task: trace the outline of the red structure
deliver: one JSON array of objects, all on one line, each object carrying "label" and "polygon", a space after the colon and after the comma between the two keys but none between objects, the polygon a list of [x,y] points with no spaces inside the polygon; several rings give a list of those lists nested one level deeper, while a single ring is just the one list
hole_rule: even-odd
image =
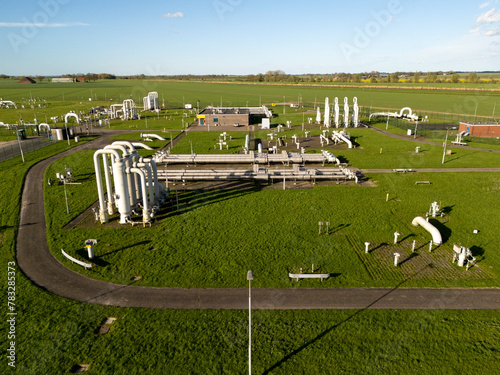
[{"label": "red structure", "polygon": [[500,124],[482,123],[462,123],[461,121],[459,128],[459,133],[466,132],[464,133],[469,133],[470,136],[474,137],[478,137],[491,138],[500,137]]},{"label": "red structure", "polygon": [[36,82],[32,79],[29,77],[25,77],[17,82],[20,84],[35,84]]}]

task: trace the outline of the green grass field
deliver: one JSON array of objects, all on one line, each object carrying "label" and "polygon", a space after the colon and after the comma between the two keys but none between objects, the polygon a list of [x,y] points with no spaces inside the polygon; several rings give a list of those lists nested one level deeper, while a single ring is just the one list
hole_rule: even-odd
[{"label": "green grass field", "polygon": [[[96,200],[91,151],[82,151],[51,164],[45,177],[53,177],[65,167],[71,167],[79,185],[68,185],[70,215],[66,212],[61,185],[44,186],[49,246],[61,262],[77,272],[84,272],[58,255],[61,247],[76,257],[84,258],[83,240],[98,237],[96,266],[86,275],[120,283],[129,283],[132,276],[142,276],[137,285],[246,287],[245,270],[254,269],[254,287],[342,287],[351,286],[498,287],[500,261],[496,224],[500,219],[497,205],[500,180],[496,174],[481,173],[375,174],[367,176],[376,186],[318,186],[308,190],[183,191],[178,184],[180,215],[172,203],[152,228],[100,226],[91,216],[88,224],[69,230],[61,228]],[[181,311],[121,308],[80,303],[57,297],[36,287],[18,270],[16,279],[18,323],[16,333],[17,373],[66,374],[77,364],[90,364],[89,374],[132,373],[187,373],[230,374],[247,372],[247,313],[243,311]],[[499,311],[388,310],[326,311],[253,311],[253,373],[277,374],[302,373],[388,373],[497,374],[499,362]],[[441,147],[424,147],[421,157],[415,158],[413,143],[387,138],[367,129],[351,129],[351,134],[359,146],[351,151],[341,147],[332,152],[361,168],[416,168],[440,166]],[[65,141],[26,155],[26,164],[18,158],[0,163],[0,202],[3,208],[0,218],[0,240],[2,265],[14,260],[21,188],[26,172],[35,162],[67,149]],[[447,216],[434,222],[443,232],[445,243],[428,253],[429,233],[411,226],[412,217],[423,215],[434,200],[446,208]],[[444,167],[499,166],[495,154],[454,150]],[[190,139],[196,152],[212,151],[219,132],[190,132],[174,147],[180,152],[190,152]],[[451,264],[451,247],[454,242],[470,246],[479,262],[467,272]],[[324,283],[307,279],[298,283],[287,279],[288,270],[307,269],[314,263],[317,270],[336,274]],[[171,92],[172,97],[196,102],[195,88],[206,84],[174,84],[188,89]],[[167,137],[167,142],[151,142],[153,147],[165,147],[170,136],[168,129],[179,129],[180,120],[173,126],[151,127],[148,117],[148,130]],[[104,83],[97,95],[131,91],[131,87]],[[409,259],[398,268],[390,267],[395,248]],[[96,333],[106,317],[117,317],[106,336]],[[331,221],[330,235],[318,236],[318,221]],[[289,114],[295,127],[286,133],[298,132],[301,113]],[[246,132],[235,132],[234,153],[240,148]],[[392,245],[393,231],[402,233],[400,245]],[[369,254],[364,254],[364,241],[370,241],[375,249]],[[141,141],[136,133],[115,138]],[[417,240],[417,256],[411,256],[411,241]],[[0,290],[6,296],[6,269]],[[208,89],[199,95],[213,95],[216,105],[219,98]],[[418,180],[429,180],[433,185],[414,185]],[[16,94],[30,97],[26,87]],[[84,95],[78,91],[64,95]],[[6,335],[5,324],[0,329]]]},{"label": "green grass field", "polygon": [[[180,215],[174,203],[163,212],[153,228],[118,228],[114,226],[95,224],[91,213],[81,226],[68,231],[62,227],[96,201],[91,150],[66,157],[55,163],[47,170],[46,179],[70,165],[77,180],[83,184],[67,187],[72,214],[66,215],[61,186],[46,187],[47,215],[50,244],[55,256],[74,270],[101,279],[125,284],[132,276],[141,275],[139,284],[152,286],[213,287],[245,286],[239,276],[248,266],[264,277],[255,284],[261,287],[294,287],[295,283],[288,279],[287,272],[311,268],[313,263],[318,271],[329,272],[339,275],[320,285],[312,281],[301,282],[300,286],[393,286],[403,281],[409,286],[498,286],[500,259],[495,250],[495,227],[488,224],[500,220],[497,211],[484,208],[494,206],[499,184],[497,174],[481,173],[376,174],[367,176],[377,186],[318,186],[312,190],[262,190],[256,186],[252,189],[228,191],[183,191],[183,185],[170,186],[174,193],[179,188]],[[432,168],[441,166],[442,148],[425,145],[419,154],[414,154],[414,143],[386,137],[369,129],[352,129],[351,134],[360,146],[353,150],[339,149],[338,156],[362,168]],[[436,200],[450,212],[436,224],[446,235],[446,242],[431,255],[425,250],[429,235],[419,228],[413,228],[410,223],[415,216],[424,216],[431,202]],[[81,244],[89,237],[99,237],[96,265],[91,272],[81,270],[77,265],[71,265],[58,253],[61,247],[77,257],[84,255]],[[212,147],[219,134],[212,132],[190,132],[172,151],[189,153],[191,144],[195,153],[221,153]],[[498,166],[500,155],[459,150],[445,163],[446,167]],[[481,264],[466,274],[450,264],[453,243],[472,246]],[[395,270],[391,267],[391,254],[399,248],[410,258],[412,240],[418,241],[419,255],[408,260],[405,267]],[[331,221],[333,236],[317,236],[317,221]],[[228,152],[239,152],[246,132],[234,132],[234,146]],[[363,244],[367,240],[380,249],[369,256],[363,256]],[[397,246],[389,245],[395,230],[407,239]],[[412,274],[433,262],[440,265],[417,276]],[[421,180],[433,182],[431,186],[416,185]],[[471,237],[472,229],[481,229],[481,235]],[[478,191],[482,195],[480,200],[473,199]],[[385,145],[381,155],[379,145]],[[123,230],[131,234],[123,237]],[[385,202],[387,192],[391,199]]]},{"label": "green grass field", "polygon": [[[419,113],[429,111],[455,113],[484,116],[491,116],[495,107],[495,103],[499,104],[500,92],[464,91],[404,90],[330,87],[320,86],[296,86],[231,84],[194,82],[121,80],[98,81],[94,83],[74,84],[40,83],[26,87],[9,80],[0,80],[0,96],[7,100],[23,102],[31,98],[38,98],[37,104],[43,104],[44,100],[50,104],[47,108],[21,109],[0,109],[0,122],[3,117],[18,119],[20,114],[27,118],[31,118],[35,112],[40,120],[47,113],[54,113],[58,115],[66,113],[67,101],[75,111],[84,110],[88,111],[92,106],[104,105],[130,98],[138,105],[142,105],[142,99],[150,91],[158,91],[161,103],[165,102],[166,109],[182,108],[184,103],[191,103],[195,108],[199,99],[201,108],[211,105],[219,106],[222,101],[222,106],[245,106],[247,102],[249,106],[277,103],[276,112],[282,109],[281,103],[300,102],[311,106],[323,104],[325,97],[329,96],[332,101],[336,95],[343,104],[343,97],[348,97],[351,103],[354,96],[358,97],[358,104],[363,107],[375,107],[400,109],[409,106]],[[5,112],[13,112],[16,116],[4,115]],[[89,98],[94,99],[90,103]]]}]

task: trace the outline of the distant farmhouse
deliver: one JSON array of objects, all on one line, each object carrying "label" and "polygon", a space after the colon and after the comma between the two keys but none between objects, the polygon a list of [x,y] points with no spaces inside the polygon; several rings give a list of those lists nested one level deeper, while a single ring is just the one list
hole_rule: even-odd
[{"label": "distant farmhouse", "polygon": [[55,83],[72,83],[76,80],[73,78],[58,78],[54,77],[56,78],[52,78],[52,82]]},{"label": "distant farmhouse", "polygon": [[20,84],[35,84],[36,82],[32,79],[29,77],[23,77],[22,79],[17,82]]},{"label": "distant farmhouse", "polygon": [[500,137],[500,124],[486,123],[462,123],[461,121],[459,128],[459,133],[463,132],[465,133],[469,133],[470,136],[475,137],[480,137],[489,138]]},{"label": "distant farmhouse", "polygon": [[71,78],[65,78],[55,77],[53,78],[52,79],[52,83],[76,83],[74,82],[81,83],[86,82],[86,81],[85,77]]}]

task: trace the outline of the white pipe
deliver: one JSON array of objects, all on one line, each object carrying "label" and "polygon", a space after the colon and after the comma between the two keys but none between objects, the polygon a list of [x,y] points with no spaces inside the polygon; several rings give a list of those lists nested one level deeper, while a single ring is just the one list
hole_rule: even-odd
[{"label": "white pipe", "polygon": [[148,150],[152,150],[154,149],[142,143],[138,142],[132,142],[132,145],[136,148],[142,148]]},{"label": "white pipe", "polygon": [[[137,202],[140,200],[139,181],[139,176],[136,174],[128,174],[127,181],[129,185],[130,201],[131,207],[134,208],[137,206]],[[139,155],[133,144],[129,141],[116,141],[111,144],[114,145],[118,145],[123,146],[128,148],[128,151],[131,156],[131,160],[126,164],[127,169],[128,168],[132,167],[135,162],[139,161]]]},{"label": "white pipe", "polygon": [[143,138],[148,138],[146,137],[155,138],[163,141],[167,140],[162,137],[156,134],[145,134],[141,133],[140,136]]},{"label": "white pipe", "polygon": [[158,180],[157,165],[155,161],[149,158],[144,158],[140,157],[139,161],[149,164],[151,168],[153,177],[154,191],[154,196],[155,204],[158,204],[160,199],[160,186],[161,186]]},{"label": "white pipe", "polygon": [[349,126],[349,108],[348,99],[346,96],[344,99],[344,126],[347,127]]},{"label": "white pipe", "polygon": [[115,188],[117,195],[117,201],[120,214],[120,224],[126,224],[130,220],[131,210],[130,201],[126,198],[130,196],[127,185],[125,182],[125,171],[126,167],[122,160],[119,160],[113,164],[113,173],[115,181]]},{"label": "white pipe", "polygon": [[429,232],[432,236],[434,244],[438,245],[442,244],[442,238],[440,233],[438,229],[424,219],[423,217],[418,216],[413,219],[412,224],[412,225],[416,226],[420,225]]},{"label": "white pipe", "polygon": [[[155,202],[155,195],[153,190],[153,186],[152,169],[148,163],[141,162],[135,163],[134,162],[134,167],[137,168],[142,168],[146,169],[147,175],[147,182],[149,197],[149,203],[152,207],[153,206]],[[147,200],[147,194],[145,197],[143,193],[143,205],[145,200]]]},{"label": "white pipe", "polygon": [[350,139],[346,137],[341,133],[339,132],[333,131],[332,134],[332,136],[334,136],[339,139],[343,141],[347,144],[349,149],[353,148],[352,147],[352,143]]},{"label": "white pipe", "polygon": [[[137,204],[136,193],[136,186],[134,178],[131,174],[127,174],[127,178],[128,192],[127,196],[129,197],[130,205],[133,208],[135,208]],[[107,146],[103,149],[117,149],[122,151],[125,163],[125,167],[128,168],[132,167],[131,155],[124,144],[120,144],[119,142]]]},{"label": "white pipe", "polygon": [[[100,209],[99,214],[100,220],[102,224],[108,221],[108,217],[107,213],[105,209],[105,205],[104,192],[102,182],[101,172],[99,160],[99,155],[106,154],[110,154],[114,156],[116,161],[121,159],[119,153],[115,150],[99,150],[94,153],[94,162],[96,177],[98,192]],[[111,186],[107,186],[108,195],[112,195]]]},{"label": "white pipe", "polygon": [[329,129],[330,125],[330,110],[329,99],[330,98],[326,97],[325,102],[325,109],[324,122],[324,126],[328,127]]},{"label": "white pipe", "polygon": [[74,117],[79,125],[80,121],[79,116],[75,113],[67,113],[64,118],[65,123],[69,122],[68,121],[68,117]]},{"label": "white pipe", "polygon": [[38,125],[38,129],[41,130],[40,128],[43,126],[45,127],[49,127],[48,128],[49,133],[51,129],[49,124],[45,123],[42,123]]},{"label": "white pipe", "polygon": [[105,179],[107,188],[108,196],[108,207],[107,207],[109,216],[114,214],[114,199],[112,191],[112,186],[111,181],[107,154],[103,154],[102,156],[103,158],[103,162],[105,175]]},{"label": "white pipe", "polygon": [[150,221],[150,217],[148,201],[147,196],[146,185],[146,178],[144,172],[139,168],[127,168],[126,170],[128,174],[130,173],[134,173],[138,175],[141,181],[141,188],[143,200],[143,223],[149,223]]},{"label": "white pipe", "polygon": [[334,111],[334,119],[336,128],[340,127],[339,126],[339,116],[340,112],[339,108],[338,97],[335,98]]}]

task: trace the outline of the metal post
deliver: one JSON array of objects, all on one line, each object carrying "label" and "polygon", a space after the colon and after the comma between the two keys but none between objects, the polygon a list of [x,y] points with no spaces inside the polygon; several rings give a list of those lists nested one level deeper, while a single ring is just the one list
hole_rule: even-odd
[{"label": "metal post", "polygon": [[66,180],[63,181],[64,188],[65,200],[66,202],[67,214],[71,213],[69,211],[69,207],[67,194],[66,189]]},{"label": "metal post", "polygon": [[67,123],[65,122],[66,135],[67,135],[68,146],[70,146],[70,139],[69,132],[67,127]]},{"label": "metal post", "polygon": [[249,342],[248,346],[249,364],[249,375],[253,374],[252,373],[252,362],[251,358],[252,350],[251,329],[251,282],[253,279],[253,274],[251,270],[250,269],[247,273],[247,279],[249,282]]},{"label": "metal post", "polygon": [[449,129],[447,129],[445,140],[444,147],[443,151],[442,164],[444,164],[445,158],[446,149],[448,134]]},{"label": "metal post", "polygon": [[23,164],[25,161],[24,156],[22,148],[19,137],[19,133],[16,127],[16,134],[20,150],[20,151],[22,158]]}]

